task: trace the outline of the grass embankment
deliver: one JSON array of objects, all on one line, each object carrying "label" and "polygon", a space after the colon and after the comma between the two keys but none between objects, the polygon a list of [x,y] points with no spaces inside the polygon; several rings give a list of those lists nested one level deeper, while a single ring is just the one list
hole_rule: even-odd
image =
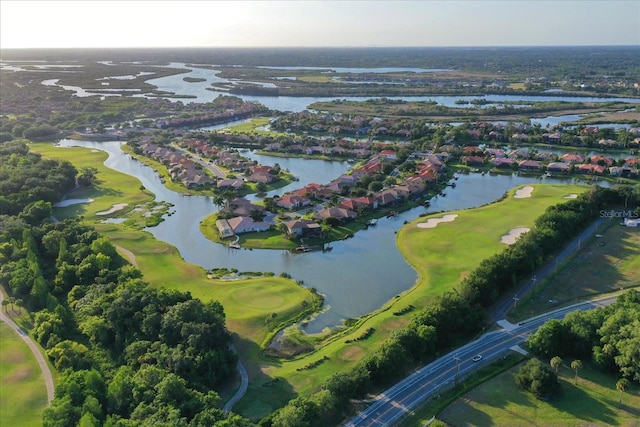
[{"label": "grass embankment", "polygon": [[45,385],[40,368],[31,350],[19,336],[5,322],[0,322],[0,426],[42,426],[42,412],[48,405]]},{"label": "grass embankment", "polygon": [[567,366],[562,366],[558,372],[562,391],[547,402],[521,390],[515,383],[513,376],[519,367],[513,368],[479,386],[448,407],[437,417],[451,425],[481,425],[504,426],[556,425],[569,426],[600,425],[615,425],[638,426],[640,417],[640,391],[637,385],[632,385],[628,391],[622,395],[622,401],[620,405],[620,393],[616,388],[616,377],[611,375],[606,375],[586,365],[579,372],[578,383],[575,385],[575,371]]}]

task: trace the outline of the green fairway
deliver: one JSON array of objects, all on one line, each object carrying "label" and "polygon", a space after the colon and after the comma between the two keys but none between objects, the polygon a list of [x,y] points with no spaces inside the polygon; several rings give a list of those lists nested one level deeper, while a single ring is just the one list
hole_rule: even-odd
[{"label": "green fairway", "polygon": [[501,251],[505,247],[500,238],[514,229],[522,227],[530,228],[548,206],[568,201],[565,196],[584,192],[588,187],[561,185],[530,185],[534,188],[530,197],[514,198],[517,188],[511,190],[506,198],[496,203],[478,208],[447,213],[447,215],[458,215],[450,222],[441,222],[432,228],[421,228],[428,219],[442,218],[445,214],[436,214],[417,219],[401,229],[397,238],[399,248],[408,261],[418,272],[421,278],[421,286],[418,292],[425,296],[439,294],[455,286],[483,260]]},{"label": "green fairway", "polygon": [[622,397],[622,404],[619,404],[621,394],[616,388],[616,380],[614,376],[606,375],[587,366],[580,371],[578,385],[574,383],[575,371],[564,365],[558,372],[562,390],[549,401],[543,401],[521,390],[515,383],[513,376],[519,367],[514,368],[481,385],[453,403],[437,416],[451,425],[529,426],[533,425],[546,426],[614,426],[640,426],[640,393],[637,385],[631,387]]},{"label": "green fairway", "polygon": [[44,409],[47,405],[46,389],[40,368],[30,349],[18,335],[4,322],[0,322],[0,426],[42,426],[41,416]]},{"label": "green fairway", "polygon": [[[99,221],[112,216],[120,216],[134,209],[136,205],[145,203],[153,200],[154,195],[146,190],[140,191],[141,184],[138,179],[129,175],[118,173],[108,168],[103,164],[108,156],[107,152],[78,147],[61,148],[49,143],[29,143],[29,149],[40,154],[44,157],[69,161],[79,170],[84,167],[95,167],[98,171],[96,185],[89,187],[82,187],[68,195],[68,199],[92,199],[93,201],[89,203],[76,204],[66,207],[54,209],[54,215],[60,220],[73,217],[82,216],[88,221]],[[127,204],[122,209],[118,210],[111,215],[97,215],[97,213],[107,211],[118,204]]]}]

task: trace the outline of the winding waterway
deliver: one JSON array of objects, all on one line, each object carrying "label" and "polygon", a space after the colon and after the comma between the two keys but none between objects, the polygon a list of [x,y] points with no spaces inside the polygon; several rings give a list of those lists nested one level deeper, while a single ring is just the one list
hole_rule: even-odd
[{"label": "winding waterway", "polygon": [[[376,226],[356,234],[354,238],[332,243],[332,251],[300,254],[277,250],[235,250],[208,240],[200,233],[199,224],[203,218],[215,211],[211,198],[203,196],[185,196],[167,189],[152,169],[133,159],[121,150],[119,141],[104,142],[61,140],[59,146],[79,146],[103,150],[110,154],[104,165],[119,171],[137,177],[147,189],[155,193],[157,200],[173,203],[175,212],[159,225],[148,229],[155,237],[176,247],[186,261],[208,269],[216,267],[236,268],[240,271],[269,271],[278,274],[286,272],[309,287],[313,287],[325,296],[326,310],[306,326],[307,333],[316,333],[327,327],[338,326],[345,319],[358,317],[375,310],[397,295],[411,288],[417,281],[417,273],[405,260],[396,247],[395,234],[405,222],[414,219],[422,213],[453,210],[478,206],[497,200],[512,187],[541,181],[535,178],[507,175],[494,176],[475,174],[459,176],[456,188],[447,188],[445,197],[436,197],[429,208],[420,207],[404,212],[394,218],[381,218]],[[349,163],[318,160],[278,158],[245,153],[263,164],[279,163],[301,179],[271,194],[281,194],[289,189],[298,188],[310,182],[326,183],[349,169]],[[561,180],[548,180],[555,183]]]}]

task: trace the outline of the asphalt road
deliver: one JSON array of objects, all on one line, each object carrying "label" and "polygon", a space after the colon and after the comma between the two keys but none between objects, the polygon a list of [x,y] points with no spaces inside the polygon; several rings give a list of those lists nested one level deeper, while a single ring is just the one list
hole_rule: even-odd
[{"label": "asphalt road", "polygon": [[[501,322],[505,329],[486,333],[479,338],[423,367],[379,395],[374,403],[344,425],[348,427],[363,426],[388,426],[393,424],[418,406],[421,402],[456,382],[456,377],[462,377],[469,371],[497,359],[516,346],[524,342],[529,335],[534,332],[547,320],[563,318],[567,313],[578,310],[587,310],[608,305],[614,302],[617,297],[607,297],[562,308],[527,320],[515,325]],[[475,355],[482,355],[482,359],[476,363],[472,360]]]}]

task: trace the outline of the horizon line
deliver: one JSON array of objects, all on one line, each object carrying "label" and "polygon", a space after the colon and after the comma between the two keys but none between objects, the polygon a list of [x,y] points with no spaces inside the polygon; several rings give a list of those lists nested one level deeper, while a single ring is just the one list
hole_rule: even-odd
[{"label": "horizon line", "polygon": [[366,45],[342,46],[276,46],[129,46],[125,47],[121,46],[73,47],[0,47],[0,50],[82,50],[93,49],[98,50],[115,49],[119,50],[124,49],[410,49],[414,48],[419,49],[449,49],[453,48],[464,49],[476,48],[480,49],[485,48],[547,48],[570,47],[640,47],[640,44],[568,44],[538,45],[534,44],[528,45],[525,44],[521,45],[456,45],[444,46],[422,45],[390,45],[386,46]]}]

